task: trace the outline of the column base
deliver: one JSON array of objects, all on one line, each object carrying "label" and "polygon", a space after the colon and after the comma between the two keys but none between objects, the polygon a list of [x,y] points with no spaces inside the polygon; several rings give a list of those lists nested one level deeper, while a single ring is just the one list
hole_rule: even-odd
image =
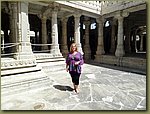
[{"label": "column base", "polygon": [[60,57],[62,57],[62,53],[60,51],[58,43],[57,45],[52,45],[50,52],[52,54],[55,56]]},{"label": "column base", "polygon": [[33,54],[31,47],[31,43],[25,42],[24,42],[19,45],[17,53],[14,57],[15,59],[19,60],[23,59],[27,59],[36,60],[34,55]]},{"label": "column base", "polygon": [[85,61],[91,60],[91,53],[85,53],[84,56]]},{"label": "column base", "polygon": [[77,46],[78,51],[83,55],[84,55],[84,53],[81,46],[81,43],[78,43]]},{"label": "column base", "polygon": [[102,45],[98,45],[96,53],[96,55],[100,55],[105,54],[105,53],[104,49]]},{"label": "column base", "polygon": [[45,52],[49,51],[48,46],[43,46],[42,49],[43,52]]},{"label": "column base", "polygon": [[61,48],[63,57],[65,57],[66,58],[68,53],[68,49],[67,45],[63,45]]},{"label": "column base", "polygon": [[89,45],[85,45],[84,48],[84,59],[87,60],[91,60],[91,52],[90,54],[91,50]]},{"label": "column base", "polygon": [[117,47],[115,54],[116,57],[123,57],[125,54],[123,47],[121,45]]},{"label": "column base", "polygon": [[22,60],[27,59],[36,60],[34,55],[32,54],[34,53],[26,53],[22,52],[24,53],[20,53],[14,56],[15,59],[18,60]]},{"label": "column base", "polygon": [[95,56],[95,60],[93,61],[97,62],[101,62],[103,57],[101,56],[103,55],[98,54]]}]

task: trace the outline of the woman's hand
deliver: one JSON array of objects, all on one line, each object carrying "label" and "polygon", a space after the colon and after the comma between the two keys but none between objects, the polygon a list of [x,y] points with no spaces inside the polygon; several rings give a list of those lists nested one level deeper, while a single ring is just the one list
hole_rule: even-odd
[{"label": "woman's hand", "polygon": [[66,65],[66,71],[68,72],[69,71],[69,67],[67,63]]},{"label": "woman's hand", "polygon": [[69,70],[67,67],[66,69],[67,73]]},{"label": "woman's hand", "polygon": [[80,61],[76,62],[75,61],[75,65],[79,65],[80,63]]}]

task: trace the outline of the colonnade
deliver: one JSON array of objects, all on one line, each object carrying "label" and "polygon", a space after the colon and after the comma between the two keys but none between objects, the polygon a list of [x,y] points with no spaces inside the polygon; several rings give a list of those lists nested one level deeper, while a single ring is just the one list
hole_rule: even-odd
[{"label": "colonnade", "polygon": [[[19,45],[15,48],[12,50],[17,52],[16,58],[19,59],[31,58],[26,56],[32,56],[30,57],[34,58],[33,53],[31,47],[30,39],[29,30],[28,9],[28,2],[13,2],[9,4],[11,4],[10,23],[10,32],[11,30],[10,36],[11,41],[15,43],[19,43]],[[49,15],[51,15],[51,27],[52,29],[51,34],[52,42],[51,46],[50,53],[60,56],[64,55],[68,52],[67,43],[67,17],[64,17],[61,19],[62,23],[62,35],[61,46],[62,52],[60,52],[60,46],[58,42],[58,26],[57,19],[58,19],[57,15],[59,10],[58,10],[57,6],[53,6],[55,7],[49,11],[46,10],[41,17],[42,25],[42,35],[41,40],[42,44],[48,44],[48,40],[46,22],[48,18]],[[115,15],[111,23],[112,24],[111,41],[111,45],[110,52],[115,54],[116,57],[123,57],[125,54],[123,42],[124,42],[123,26],[123,22],[124,18],[128,16],[128,12],[123,14],[120,12]],[[91,52],[89,42],[89,28],[91,23],[90,22],[90,17],[85,16],[84,18],[85,30],[84,40],[85,39],[84,49],[82,49],[80,36],[80,20],[81,14],[77,13],[75,13],[74,15],[73,13],[75,23],[74,30],[75,30],[74,35],[75,40],[74,40],[77,45],[78,49],[85,57],[86,60],[90,59]],[[103,35],[103,31],[105,19],[104,17],[100,16],[101,17],[97,18],[96,19],[98,30],[98,44],[96,54],[96,59],[98,59],[101,55],[105,54],[104,47]],[[115,27],[118,20],[118,30],[117,37],[115,35],[116,28]],[[44,45],[43,47],[42,45],[42,50],[48,50],[48,45]],[[117,38],[117,45],[115,47],[115,38]],[[141,45],[140,50],[142,50],[142,37],[141,40]]]}]

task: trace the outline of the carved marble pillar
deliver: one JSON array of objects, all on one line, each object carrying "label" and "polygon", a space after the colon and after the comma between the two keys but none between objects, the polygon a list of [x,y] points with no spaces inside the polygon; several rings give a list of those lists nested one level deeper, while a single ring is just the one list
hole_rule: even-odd
[{"label": "carved marble pillar", "polygon": [[118,28],[117,41],[117,48],[115,54],[115,56],[120,57],[124,56],[125,52],[124,50],[123,39],[123,21],[124,17],[120,14],[117,14],[116,17],[118,20]]},{"label": "carved marble pillar", "polygon": [[50,52],[55,55],[62,56],[62,54],[60,52],[58,41],[58,30],[57,17],[57,8],[54,8],[54,10],[52,10],[52,44],[51,51]]},{"label": "carved marble pillar", "polygon": [[43,52],[44,50],[48,50],[48,46],[45,44],[47,44],[47,40],[48,36],[47,35],[47,28],[46,24],[47,18],[45,15],[43,15],[42,20],[42,44],[43,44],[41,48],[42,48]]},{"label": "carved marble pillar", "polygon": [[140,51],[143,51],[143,35],[141,33],[140,37],[141,35],[140,47]]},{"label": "carved marble pillar", "polygon": [[4,46],[4,33],[1,29],[1,45],[2,45],[1,49],[1,53],[4,54],[5,53]]},{"label": "carved marble pillar", "polygon": [[126,32],[125,37],[126,35],[125,40],[124,44],[125,43],[124,45],[125,47],[125,53],[131,53],[131,41],[130,37],[131,33],[130,35],[131,31],[131,30],[130,26],[128,26]]},{"label": "carved marble pillar", "polygon": [[78,14],[76,14],[74,15],[75,23],[75,34],[74,32],[75,42],[76,44],[79,52],[83,55],[84,54],[82,48],[80,40],[80,16],[82,15]]},{"label": "carved marble pillar", "polygon": [[18,15],[17,13],[18,21],[18,25],[17,29],[18,37],[17,42],[19,42],[19,45],[17,49],[17,55],[15,56],[17,60],[18,59],[30,59],[35,60],[35,58],[32,51],[31,46],[30,40],[29,29],[28,13],[28,2],[18,2],[18,7],[17,5],[18,11]]},{"label": "carved marble pillar", "polygon": [[90,18],[88,17],[84,17],[84,22],[83,22],[85,25],[85,36],[84,34],[85,41],[84,50],[84,54],[85,60],[89,60],[91,57],[91,51],[89,43],[89,32],[90,22]]},{"label": "carved marble pillar", "polygon": [[62,53],[65,58],[68,52],[67,41],[67,18],[64,18],[60,21],[62,21],[62,46],[61,44],[62,52]]},{"label": "carved marble pillar", "polygon": [[96,53],[96,60],[99,61],[100,56],[105,53],[104,48],[103,35],[103,26],[104,20],[101,16],[100,18],[97,18],[96,20],[98,24],[98,45]]},{"label": "carved marble pillar", "polygon": [[121,57],[124,56],[125,52],[124,53],[123,39],[123,18],[125,17],[119,16],[117,17],[118,21],[118,31],[117,44],[117,48],[115,54],[117,57]]},{"label": "carved marble pillar", "polygon": [[[10,43],[17,43],[17,38],[18,37],[17,28],[17,3],[16,2],[12,2],[8,5],[10,5],[10,10],[11,8],[10,15]],[[17,48],[17,44],[16,45],[15,47],[12,47],[11,52],[14,53],[16,52]]]},{"label": "carved marble pillar", "polygon": [[115,54],[115,56],[119,57],[123,57],[125,54],[123,42],[124,42],[124,38],[122,37],[124,37],[123,28],[123,23],[124,17],[126,17],[130,14],[127,12],[121,12],[119,13],[114,17],[118,19],[118,29],[117,42],[117,48]]},{"label": "carved marble pillar", "polygon": [[115,35],[116,27],[115,27],[117,23],[115,22],[117,21],[114,17],[112,21],[111,20],[112,27],[111,40],[111,42],[110,53],[115,54],[115,38],[116,36]]}]

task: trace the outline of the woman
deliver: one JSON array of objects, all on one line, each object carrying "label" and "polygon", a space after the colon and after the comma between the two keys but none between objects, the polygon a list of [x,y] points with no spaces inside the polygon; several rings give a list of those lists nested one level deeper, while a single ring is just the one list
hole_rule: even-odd
[{"label": "woman", "polygon": [[66,70],[68,73],[68,70],[71,76],[75,92],[78,93],[79,93],[79,87],[78,89],[80,74],[81,76],[81,65],[83,65],[84,61],[83,62],[83,57],[81,53],[77,51],[77,47],[75,43],[72,43],[70,47],[70,51],[67,56],[66,61]]}]

